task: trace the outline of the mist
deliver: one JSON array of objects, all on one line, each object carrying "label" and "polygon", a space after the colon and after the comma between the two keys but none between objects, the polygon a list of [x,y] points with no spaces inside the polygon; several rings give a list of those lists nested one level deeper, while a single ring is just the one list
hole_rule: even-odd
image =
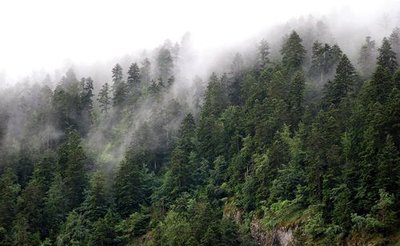
[{"label": "mist", "polygon": [[[245,4],[239,1],[207,1],[199,3],[182,1],[159,2],[155,1],[56,1],[43,0],[35,2],[20,0],[18,1],[1,1],[0,7],[2,11],[0,22],[3,37],[0,44],[0,57],[1,85],[11,84],[28,76],[34,79],[44,73],[52,73],[56,70],[66,71],[73,63],[80,67],[105,62],[128,55],[139,54],[145,50],[152,49],[169,39],[177,43],[186,32],[191,32],[193,46],[201,59],[206,60],[215,59],[215,53],[243,43],[256,42],[258,37],[278,25],[283,26],[292,20],[306,19],[311,15],[316,18],[325,20],[340,41],[342,36],[363,36],[374,31],[379,31],[379,36],[388,32],[400,19],[397,11],[398,1],[380,1],[366,4],[362,1],[337,1],[333,2],[309,1],[281,1],[273,3],[262,1],[251,1]],[[272,43],[276,39],[282,39],[282,32],[263,37]]]},{"label": "mist", "polygon": [[[262,39],[266,40],[270,46],[272,60],[280,59],[280,51],[283,41],[292,30],[296,30],[303,39],[303,43],[308,52],[306,56],[310,61],[312,44],[316,41],[338,44],[356,65],[360,47],[366,36],[371,36],[379,45],[383,37],[388,35],[400,21],[399,3],[395,1],[382,1],[371,4],[364,4],[360,1],[338,1],[328,4],[317,1],[305,1],[301,3],[285,1],[272,4],[257,0],[247,4],[237,2],[226,2],[193,4],[177,1],[157,4],[157,8],[152,7],[155,2],[131,2],[125,1],[105,2],[63,2],[41,1],[34,3],[27,1],[1,2],[4,15],[0,16],[5,39],[0,46],[0,80],[5,96],[2,100],[8,112],[6,132],[3,142],[10,146],[19,146],[24,139],[23,134],[30,110],[25,107],[40,107],[47,102],[42,98],[37,98],[37,92],[31,90],[37,85],[44,85],[53,91],[68,70],[72,69],[78,78],[91,77],[94,81],[94,92],[96,97],[103,83],[111,83],[111,68],[118,62],[126,73],[131,63],[140,63],[147,58],[154,66],[159,50],[166,47],[171,50],[176,49],[173,66],[175,82],[155,103],[147,99],[138,103],[122,135],[114,136],[118,141],[110,146],[110,135],[104,131],[115,126],[120,110],[112,110],[106,118],[99,120],[86,137],[86,143],[98,162],[105,161],[113,167],[121,161],[128,147],[136,137],[138,129],[159,117],[156,111],[162,111],[172,103],[179,103],[183,108],[182,112],[169,119],[165,126],[174,136],[185,113],[198,114],[210,73],[230,73],[230,67],[236,53],[240,53],[246,67],[256,64],[257,47]],[[55,128],[50,117],[36,135],[38,139],[48,141],[60,138],[63,134]],[[151,139],[154,148],[161,147],[155,132]],[[157,79],[157,71],[153,65],[151,72],[153,79]],[[8,15],[17,10],[21,10],[20,15]],[[18,9],[22,2],[26,8]],[[98,104],[95,99],[94,104],[98,112]],[[35,147],[41,145],[35,140]]]}]

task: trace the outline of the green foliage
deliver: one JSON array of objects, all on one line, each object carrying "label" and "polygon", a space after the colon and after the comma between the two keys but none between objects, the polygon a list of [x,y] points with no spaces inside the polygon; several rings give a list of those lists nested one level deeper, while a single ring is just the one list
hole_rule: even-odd
[{"label": "green foliage", "polygon": [[[23,95],[0,106],[0,163],[0,245],[252,245],[254,240],[286,230],[294,233],[298,245],[366,244],[395,242],[399,224],[400,172],[400,70],[396,71],[400,38],[397,28],[381,45],[375,70],[375,42],[368,38],[361,49],[358,67],[354,67],[339,46],[319,43],[313,36],[304,36],[304,42],[294,30],[285,40],[281,49],[282,59],[271,56],[268,43],[262,40],[253,58],[250,53],[235,54],[230,68],[215,67],[221,74],[211,73],[205,92],[200,78],[182,87],[185,73],[177,73],[184,60],[179,46],[167,42],[156,50],[154,68],[148,58],[130,65],[125,81],[122,67],[117,63],[112,70],[112,88],[106,83],[99,91],[96,102],[92,102],[95,82],[89,77],[78,80],[70,69],[53,91],[49,88],[29,88],[31,96]],[[175,80],[181,84],[171,87]]]},{"label": "green foliage", "polygon": [[382,46],[378,49],[379,53],[377,60],[378,65],[383,67],[392,73],[398,68],[397,57],[396,59],[396,54],[392,49],[391,45],[388,39],[385,37],[382,42]]},{"label": "green foliage", "polygon": [[83,194],[85,189],[87,185],[87,169],[86,162],[87,158],[82,146],[81,139],[77,132],[73,131],[69,133],[67,142],[59,148],[59,156],[58,165],[62,176],[65,183],[65,195],[67,200],[67,204],[68,208],[72,209],[78,207],[83,200]]},{"label": "green foliage", "polygon": [[291,72],[300,70],[303,64],[304,57],[306,52],[302,44],[301,45],[302,40],[298,34],[294,31],[293,31],[283,45],[281,51],[283,58],[282,57],[282,62],[287,70],[287,71]]},{"label": "green foliage", "polygon": [[149,160],[149,155],[144,151],[140,152],[133,150],[129,150],[125,159],[121,163],[115,180],[114,189],[114,193],[116,205],[117,210],[122,217],[125,218],[129,216],[132,213],[139,210],[140,205],[146,204],[148,200],[149,190],[147,177],[147,172],[145,168]]},{"label": "green foliage", "polygon": [[57,237],[56,245],[83,245],[87,244],[87,242],[89,235],[89,231],[86,222],[81,215],[75,211],[70,212]]}]

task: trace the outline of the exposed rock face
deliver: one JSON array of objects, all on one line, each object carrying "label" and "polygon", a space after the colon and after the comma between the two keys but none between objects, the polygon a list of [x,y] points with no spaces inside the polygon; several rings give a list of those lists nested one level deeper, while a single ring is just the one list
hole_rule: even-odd
[{"label": "exposed rock face", "polygon": [[[257,245],[264,246],[286,246],[291,245],[294,241],[293,229],[289,228],[280,227],[276,228],[271,231],[266,230],[262,227],[261,220],[253,218],[250,227],[251,235]],[[224,211],[224,216],[233,220],[238,224],[242,224],[243,222],[242,215],[241,211],[234,206],[225,206]]]},{"label": "exposed rock face", "polygon": [[271,231],[265,231],[262,227],[260,221],[256,219],[254,219],[251,224],[251,234],[253,238],[254,238],[258,245],[265,246],[286,246],[290,245],[293,241],[293,230],[289,228],[282,228],[284,227],[274,229]]}]

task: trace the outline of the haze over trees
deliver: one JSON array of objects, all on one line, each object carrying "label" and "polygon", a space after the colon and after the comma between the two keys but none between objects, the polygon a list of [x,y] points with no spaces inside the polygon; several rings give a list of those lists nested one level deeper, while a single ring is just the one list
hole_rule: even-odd
[{"label": "haze over trees", "polygon": [[3,90],[0,108],[0,245],[281,245],[279,233],[289,233],[292,245],[385,245],[398,243],[400,232],[400,33],[399,27],[381,40],[361,36],[362,43],[354,44],[357,54],[348,54],[332,39],[318,40],[324,26],[318,21],[319,32],[304,36],[296,30],[289,31],[276,51],[266,37],[260,40],[253,53],[232,52],[228,64],[212,67],[206,78],[186,78],[184,68],[191,66],[188,39],[181,43],[166,42],[152,52],[124,65],[122,61],[109,68],[110,81],[94,81],[93,77],[78,78],[73,69],[68,70],[54,88],[45,83],[17,85]]}]

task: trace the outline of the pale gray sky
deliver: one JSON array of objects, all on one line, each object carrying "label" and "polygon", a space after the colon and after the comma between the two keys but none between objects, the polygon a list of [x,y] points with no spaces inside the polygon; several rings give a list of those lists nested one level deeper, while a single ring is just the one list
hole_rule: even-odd
[{"label": "pale gray sky", "polygon": [[183,34],[188,31],[192,34],[193,44],[198,49],[210,49],[245,39],[272,25],[305,15],[312,14],[317,16],[346,12],[349,17],[360,19],[367,19],[383,10],[398,6],[399,1],[391,0],[332,0],[328,1],[316,0],[269,0],[200,0],[196,1],[184,0],[145,0],[141,1],[115,0],[104,1],[94,0],[0,0],[0,72],[5,72],[9,79],[27,75],[33,70],[43,69],[50,70],[60,67],[67,60],[80,63],[89,63],[106,60],[145,48],[153,48],[168,38],[174,41],[179,41]]}]

